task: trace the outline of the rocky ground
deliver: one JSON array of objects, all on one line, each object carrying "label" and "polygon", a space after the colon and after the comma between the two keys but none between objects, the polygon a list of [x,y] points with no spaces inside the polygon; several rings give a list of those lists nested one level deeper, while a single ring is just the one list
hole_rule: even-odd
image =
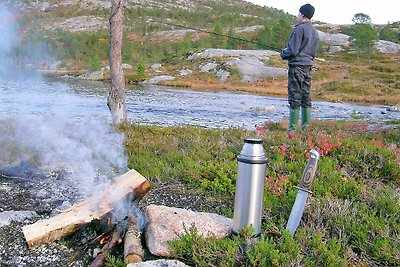
[{"label": "rocky ground", "polygon": [[[100,248],[99,239],[103,233],[103,227],[98,227],[99,221],[89,224],[70,236],[54,242],[40,246],[31,250],[27,247],[22,231],[23,226],[51,216],[73,204],[79,201],[81,197],[76,194],[76,190],[67,175],[59,172],[45,172],[36,166],[25,161],[14,166],[4,166],[0,168],[0,266],[87,266],[93,259],[93,252]],[[196,211],[222,212],[225,207],[221,200],[212,199],[188,189],[182,184],[162,184],[155,188],[151,189],[148,193],[139,203],[141,209],[148,205],[153,204],[190,209]],[[122,253],[122,247],[120,246],[113,251],[113,255],[120,257]],[[154,259],[155,257],[146,252],[146,260]]]}]

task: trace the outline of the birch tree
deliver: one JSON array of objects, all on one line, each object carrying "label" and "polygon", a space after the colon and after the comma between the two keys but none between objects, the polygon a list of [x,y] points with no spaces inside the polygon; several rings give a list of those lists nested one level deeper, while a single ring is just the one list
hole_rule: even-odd
[{"label": "birch tree", "polygon": [[121,56],[123,32],[123,20],[124,16],[125,0],[111,0],[111,13],[109,21],[110,25],[110,47],[109,56],[111,80],[111,89],[107,100],[107,104],[111,112],[113,123],[118,124],[127,120],[127,115],[125,103],[125,83]]}]

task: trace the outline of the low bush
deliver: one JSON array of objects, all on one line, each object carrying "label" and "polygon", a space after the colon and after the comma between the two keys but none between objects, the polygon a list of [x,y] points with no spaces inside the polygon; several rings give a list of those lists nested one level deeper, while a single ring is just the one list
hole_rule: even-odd
[{"label": "low bush", "polygon": [[[155,187],[160,182],[183,183],[189,188],[195,188],[226,203],[226,214],[232,214],[237,164],[236,156],[240,153],[244,136],[257,136],[263,139],[265,151],[268,158],[263,208],[262,233],[257,243],[248,250],[243,250],[243,244],[247,244],[246,235],[233,237],[222,240],[208,239],[198,236],[195,229],[190,229],[173,246],[176,258],[192,265],[201,266],[342,266],[359,264],[400,266],[400,250],[398,237],[400,230],[400,194],[399,190],[400,162],[398,125],[392,123],[390,127],[373,127],[365,123],[328,121],[314,123],[307,134],[299,133],[288,135],[274,123],[266,123],[266,127],[257,127],[257,131],[248,131],[241,129],[206,129],[194,127],[171,127],[163,128],[151,126],[126,125],[120,128],[126,134],[126,148],[129,158],[129,167],[136,169],[153,182]],[[284,230],[298,190],[292,186],[297,185],[307,163],[310,149],[316,149],[321,156],[315,181],[300,225],[294,238]]]}]

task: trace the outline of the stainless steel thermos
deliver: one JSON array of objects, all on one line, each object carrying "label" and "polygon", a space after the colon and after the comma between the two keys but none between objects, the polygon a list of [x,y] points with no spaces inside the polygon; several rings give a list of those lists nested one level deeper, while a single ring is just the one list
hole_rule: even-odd
[{"label": "stainless steel thermos", "polygon": [[267,158],[265,155],[263,147],[263,139],[247,138],[244,141],[244,145],[238,157],[237,156],[238,164],[234,207],[233,226],[233,232],[238,233],[243,226],[249,226],[253,228],[255,236],[259,236],[261,233],[261,221],[263,197],[266,171]]}]

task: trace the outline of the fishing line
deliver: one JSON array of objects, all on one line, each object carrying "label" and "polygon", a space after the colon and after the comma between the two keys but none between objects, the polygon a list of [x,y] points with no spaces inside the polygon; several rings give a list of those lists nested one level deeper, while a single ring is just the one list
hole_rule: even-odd
[{"label": "fishing line", "polygon": [[273,46],[261,43],[248,40],[238,37],[228,35],[214,32],[215,31],[209,31],[192,27],[183,25],[181,25],[167,22],[155,21],[161,24],[166,24],[164,25],[172,26],[180,28],[188,29],[200,32],[202,32],[219,36],[226,37],[232,39],[239,40],[237,41],[245,42],[262,46],[271,50],[280,52],[282,50],[278,48]]}]

